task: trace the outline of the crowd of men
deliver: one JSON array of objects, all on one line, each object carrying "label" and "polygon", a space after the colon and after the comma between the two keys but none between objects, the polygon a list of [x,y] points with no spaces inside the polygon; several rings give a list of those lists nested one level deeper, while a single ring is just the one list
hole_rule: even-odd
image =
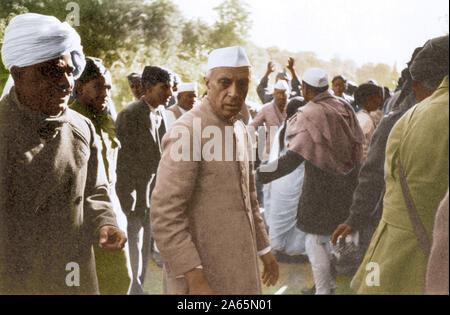
[{"label": "crowd of men", "polygon": [[130,73],[128,80],[133,100],[117,115],[110,95],[113,85],[111,74],[100,59],[84,56],[79,35],[72,27],[50,16],[28,13],[14,17],[6,28],[1,56],[11,75],[0,100],[0,294],[143,294],[147,268],[151,259],[162,268],[164,292],[170,294],[261,294],[263,285],[272,286],[279,280],[279,257],[305,255],[311,264],[315,285],[303,293],[334,294],[337,274],[344,273],[353,278],[351,288],[358,294],[448,294],[448,167],[449,117],[448,36],[431,39],[415,50],[393,94],[374,80],[356,86],[340,74],[330,80],[326,70],[313,67],[298,76],[293,58],[288,59],[286,70],[277,74],[273,89],[269,89],[269,78],[275,67],[271,61],[256,90],[263,106],[258,112],[246,104],[251,79],[251,62],[241,46],[214,49],[209,55],[204,78],[206,94],[199,98],[197,82],[184,82],[169,69],[155,65],[146,66],[141,73]]}]

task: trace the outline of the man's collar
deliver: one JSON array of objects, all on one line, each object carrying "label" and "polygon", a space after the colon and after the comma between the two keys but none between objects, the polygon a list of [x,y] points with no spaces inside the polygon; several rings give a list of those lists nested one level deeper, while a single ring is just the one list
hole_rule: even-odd
[{"label": "man's collar", "polygon": [[311,101],[314,102],[320,101],[324,99],[335,97],[338,98],[330,93],[329,90],[328,90],[316,95]]},{"label": "man's collar", "polygon": [[147,105],[152,113],[156,113],[157,111],[161,105],[159,105],[159,106],[155,108],[150,105],[145,99],[146,98],[142,98],[143,102]]},{"label": "man's collar", "polygon": [[76,100],[70,105],[70,108],[76,109],[77,111],[81,111],[81,113],[92,120],[95,119],[103,119],[109,115],[106,108],[104,112],[99,112],[92,108],[92,107],[82,104],[80,101]]},{"label": "man's collar", "polygon": [[178,105],[177,105],[181,113],[182,114],[184,114],[188,111],[184,109],[180,106]]}]

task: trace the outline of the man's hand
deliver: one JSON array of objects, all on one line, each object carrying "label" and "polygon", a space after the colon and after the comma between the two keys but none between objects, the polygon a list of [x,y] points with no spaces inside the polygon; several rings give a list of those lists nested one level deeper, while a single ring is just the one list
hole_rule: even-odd
[{"label": "man's hand", "polygon": [[196,268],[184,274],[187,281],[188,285],[189,292],[187,293],[190,295],[213,295],[214,293],[212,289],[206,279],[201,269]]},{"label": "man's hand", "polygon": [[291,57],[288,59],[288,63],[287,68],[291,73],[296,70],[294,70],[295,63],[295,59]]},{"label": "man's hand", "polygon": [[99,236],[99,244],[100,248],[110,251],[117,251],[122,250],[127,240],[125,233],[118,228],[114,226],[104,226],[100,228]]},{"label": "man's hand", "polygon": [[269,253],[264,255],[260,257],[263,263],[264,267],[262,277],[262,281],[264,285],[268,286],[272,286],[276,284],[278,280],[279,276],[279,267],[274,255],[270,252]]},{"label": "man's hand", "polygon": [[356,230],[350,226],[345,224],[342,224],[338,226],[332,235],[331,240],[332,245],[336,244],[337,240],[339,237],[340,236],[344,239],[349,235],[357,231],[358,230]]},{"label": "man's hand", "polygon": [[271,62],[269,62],[267,66],[267,70],[265,76],[269,77],[268,76],[275,71],[274,66],[275,65]]},{"label": "man's hand", "polygon": [[295,59],[292,57],[291,56],[288,60],[288,62],[287,69],[291,72],[292,78],[298,81],[299,81],[299,79],[296,72],[294,66],[295,68]]}]

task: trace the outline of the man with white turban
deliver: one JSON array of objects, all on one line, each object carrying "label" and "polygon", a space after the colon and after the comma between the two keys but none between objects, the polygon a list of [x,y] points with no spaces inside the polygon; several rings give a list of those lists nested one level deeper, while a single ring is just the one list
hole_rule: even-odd
[{"label": "man with white turban", "polygon": [[6,30],[3,42],[2,57],[13,78],[14,84],[0,103],[0,294],[94,294],[99,293],[92,244],[97,241],[100,247],[112,251],[122,249],[126,241],[124,233],[118,228],[108,193],[108,187],[99,144],[94,127],[90,121],[67,107],[75,80],[82,73],[85,63],[79,36],[67,23],[62,23],[53,17],[34,14],[23,14],[12,19]]}]

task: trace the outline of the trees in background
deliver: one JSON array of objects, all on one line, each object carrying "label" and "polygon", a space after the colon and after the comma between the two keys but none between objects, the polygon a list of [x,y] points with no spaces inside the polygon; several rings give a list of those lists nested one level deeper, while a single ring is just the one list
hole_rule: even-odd
[{"label": "trees in background", "polygon": [[[114,85],[113,98],[119,110],[131,100],[126,77],[131,72],[141,72],[145,65],[152,64],[169,68],[179,74],[184,81],[198,81],[203,92],[203,77],[208,54],[213,49],[226,46],[240,45],[245,47],[253,65],[252,73],[253,85],[249,92],[249,99],[258,101],[255,88],[266,69],[267,62],[271,60],[277,65],[279,70],[286,66],[288,57],[294,57],[296,61],[296,70],[301,75],[308,67],[318,66],[327,70],[330,75],[343,74],[351,80],[361,83],[373,78],[383,85],[394,88],[399,75],[396,69],[384,64],[366,64],[359,68],[350,60],[342,60],[336,57],[329,61],[320,60],[314,52],[291,52],[280,50],[276,47],[266,49],[258,47],[247,40],[251,27],[250,12],[245,2],[238,0],[225,0],[214,9],[217,19],[212,25],[200,19],[187,19],[175,3],[169,0],[50,0],[1,0],[0,5],[0,41],[11,18],[18,14],[29,12],[52,15],[63,21],[73,11],[68,3],[75,3],[80,9],[79,25],[74,25],[82,39],[85,55],[102,58],[112,72]],[[0,62],[0,92],[8,76],[8,72]]]}]

